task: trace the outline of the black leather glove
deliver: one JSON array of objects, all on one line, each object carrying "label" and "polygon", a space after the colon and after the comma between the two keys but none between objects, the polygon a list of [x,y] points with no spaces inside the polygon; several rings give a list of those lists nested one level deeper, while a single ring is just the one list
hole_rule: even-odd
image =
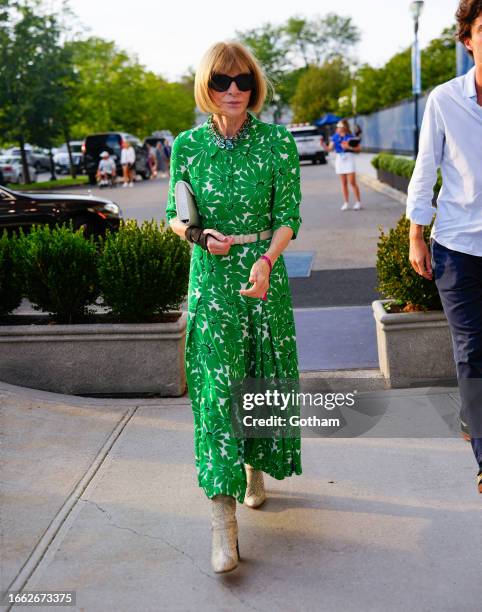
[{"label": "black leather glove", "polygon": [[195,243],[202,247],[204,250],[208,250],[207,244],[207,240],[209,236],[215,237],[208,233],[203,233],[203,228],[196,226],[189,226],[186,230],[185,235],[187,240],[193,243]]}]

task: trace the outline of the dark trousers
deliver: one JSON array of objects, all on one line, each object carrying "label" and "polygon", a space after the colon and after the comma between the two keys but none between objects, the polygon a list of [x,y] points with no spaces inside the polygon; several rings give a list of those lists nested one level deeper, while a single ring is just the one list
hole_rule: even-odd
[{"label": "dark trousers", "polygon": [[464,253],[447,248],[431,238],[431,261],[435,281],[448,322],[452,338],[454,355],[461,399],[461,416],[475,436],[471,438],[472,448],[480,469],[482,469],[482,439],[481,435],[482,407],[482,257]]}]

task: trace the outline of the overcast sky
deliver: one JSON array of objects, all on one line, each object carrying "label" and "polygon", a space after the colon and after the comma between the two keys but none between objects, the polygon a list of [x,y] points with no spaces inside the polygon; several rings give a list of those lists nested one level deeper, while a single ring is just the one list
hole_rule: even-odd
[{"label": "overcast sky", "polygon": [[[254,28],[265,22],[276,24],[282,23],[289,17],[297,14],[308,18],[332,12],[351,17],[362,33],[362,39],[355,50],[359,60],[379,67],[395,53],[411,43],[413,36],[413,21],[409,8],[411,0],[297,0],[293,3],[282,0],[244,0],[236,2],[232,0],[137,0],[133,1],[105,0],[71,0],[70,5],[81,21],[93,34],[116,42],[120,47],[138,56],[140,62],[153,71],[173,80],[183,74],[189,66],[196,67],[201,56],[207,47],[217,41],[234,37],[235,31]],[[423,47],[431,39],[438,36],[444,28],[454,23],[454,15],[459,0],[425,0],[423,12],[420,21],[420,39]]]}]

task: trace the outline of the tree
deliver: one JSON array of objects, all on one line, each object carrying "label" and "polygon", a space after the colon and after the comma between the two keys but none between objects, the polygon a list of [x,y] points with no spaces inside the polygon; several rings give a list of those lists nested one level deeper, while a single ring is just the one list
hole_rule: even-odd
[{"label": "tree", "polygon": [[60,129],[58,118],[65,115],[68,93],[73,74],[70,56],[60,43],[61,32],[56,15],[45,13],[39,0],[24,0],[20,2],[2,0],[0,15],[1,30],[0,67],[0,126],[6,138],[19,142],[22,154],[24,178],[28,183],[30,179],[24,144],[28,140],[50,148]]},{"label": "tree", "polygon": [[454,25],[443,30],[441,36],[432,40],[426,48],[421,52],[422,80],[423,89],[430,89],[439,84],[455,77],[456,73],[456,54],[455,33],[456,27]]},{"label": "tree", "polygon": [[294,56],[294,62],[301,59],[305,67],[309,65],[320,65],[328,59],[347,54],[353,45],[360,41],[360,31],[352,22],[351,17],[343,17],[333,13],[329,13],[323,17],[310,20],[298,16],[289,18],[283,29],[288,39],[288,44],[291,52]]},{"label": "tree", "polygon": [[183,84],[171,83],[140,65],[135,57],[131,58],[127,53],[117,48],[114,42],[94,37],[90,37],[84,40],[69,43],[72,47],[75,67],[79,76],[79,85],[76,98],[79,109],[79,118],[71,130],[76,138],[83,138],[89,133],[98,131],[121,130],[142,136],[159,129],[169,129],[175,134],[192,126],[194,119],[194,105],[193,93],[188,91]]},{"label": "tree", "polygon": [[350,80],[349,68],[342,57],[336,57],[327,61],[321,66],[310,66],[300,78],[296,92],[291,101],[295,121],[312,121],[317,119],[324,113],[337,111],[338,105],[338,99],[342,91],[348,87]]},{"label": "tree", "polygon": [[[411,48],[409,47],[391,57],[385,65],[379,68],[374,68],[365,63],[358,70],[355,77],[358,97],[357,108],[359,114],[370,113],[412,96],[411,53]],[[423,90],[430,89],[437,85],[450,79],[455,76],[455,25],[443,30],[441,36],[431,41],[421,54],[421,77]],[[341,95],[347,95],[348,91],[344,91]]]}]

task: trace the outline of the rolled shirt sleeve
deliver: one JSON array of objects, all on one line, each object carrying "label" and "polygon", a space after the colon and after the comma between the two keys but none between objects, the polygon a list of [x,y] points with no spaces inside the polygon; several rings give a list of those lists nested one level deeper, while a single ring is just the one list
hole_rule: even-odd
[{"label": "rolled shirt sleeve", "polygon": [[293,231],[292,239],[296,239],[302,221],[299,210],[301,201],[300,168],[297,146],[292,134],[284,127],[276,126],[279,131],[277,137],[279,145],[274,147],[276,153],[274,163],[274,188],[272,212],[272,225],[273,231],[283,226],[290,227]]},{"label": "rolled shirt sleeve", "polygon": [[428,96],[421,126],[419,144],[419,151],[413,173],[408,187],[406,217],[416,224],[423,225],[429,225],[437,209],[432,206],[433,188],[437,179],[437,169],[441,165],[445,138],[443,123],[438,107],[434,89]]}]

